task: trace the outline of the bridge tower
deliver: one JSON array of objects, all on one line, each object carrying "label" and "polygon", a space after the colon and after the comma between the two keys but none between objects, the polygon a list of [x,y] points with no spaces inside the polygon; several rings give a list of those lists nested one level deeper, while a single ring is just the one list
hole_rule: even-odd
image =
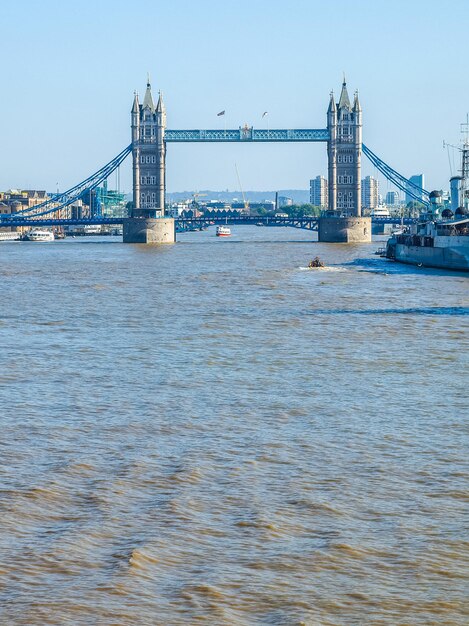
[{"label": "bridge tower", "polygon": [[362,111],[357,91],[354,97],[353,106],[350,101],[344,76],[339,102],[335,104],[334,95],[331,93],[327,116],[327,125],[329,137],[327,149],[328,155],[328,215],[319,221],[319,240],[337,242],[364,242],[371,241],[371,222],[369,218],[362,218],[361,207],[361,166],[362,144]]},{"label": "bridge tower", "polygon": [[155,108],[150,83],[148,79],[143,105],[139,103],[138,95],[135,93],[131,114],[132,147],[133,167],[133,200],[135,216],[147,215],[154,217],[157,211],[164,215],[165,197],[165,145],[164,136],[166,125],[166,113],[161,92]]},{"label": "bridge tower", "polygon": [[132,156],[133,170],[133,206],[132,215],[124,224],[124,241],[131,243],[163,243],[175,241],[174,219],[165,217],[165,168],[166,148],[165,144],[166,112],[161,91],[156,106],[154,104],[150,81],[148,77],[144,99],[141,105],[138,96],[135,92],[131,115]]}]

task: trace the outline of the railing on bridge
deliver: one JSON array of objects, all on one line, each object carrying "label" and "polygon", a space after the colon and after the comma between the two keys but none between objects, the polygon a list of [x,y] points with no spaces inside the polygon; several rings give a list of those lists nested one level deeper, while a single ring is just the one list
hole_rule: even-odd
[{"label": "railing on bridge", "polygon": [[274,226],[279,226],[299,228],[310,230],[317,230],[318,217],[314,216],[304,217],[287,217],[265,216],[234,215],[230,216],[222,215],[218,216],[210,216],[193,217],[185,218],[177,218],[176,223],[182,230],[189,230],[195,228],[204,228],[214,224],[245,225]]},{"label": "railing on bridge", "polygon": [[235,130],[165,130],[165,142],[258,142],[324,142],[329,140],[329,131],[326,129],[255,129],[251,127],[245,127]]},{"label": "railing on bridge", "polygon": [[[176,219],[176,227],[181,231],[208,227],[213,224],[246,225],[255,225],[289,227],[311,230],[317,230],[318,217],[313,216],[305,217],[244,216],[221,216],[181,217]],[[122,225],[124,217],[114,217],[98,216],[86,218],[66,219],[58,217],[57,218],[44,216],[33,221],[25,217],[20,216],[11,218],[7,221],[0,221],[0,227],[20,227],[39,226],[50,227],[54,226],[109,225]],[[372,219],[372,224],[379,224],[408,225],[415,222],[416,218],[381,217]]]}]

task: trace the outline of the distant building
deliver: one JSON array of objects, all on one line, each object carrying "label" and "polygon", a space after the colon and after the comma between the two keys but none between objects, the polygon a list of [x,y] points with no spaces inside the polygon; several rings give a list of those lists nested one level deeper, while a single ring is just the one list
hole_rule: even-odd
[{"label": "distant building", "polygon": [[293,204],[293,199],[285,196],[278,196],[278,208],[279,208],[287,206],[292,206]]},{"label": "distant building", "polygon": [[[1,201],[0,202],[0,215],[4,215],[11,214],[11,206]],[[10,231],[12,229],[8,228],[4,228],[0,227],[0,232],[6,231]]]},{"label": "distant building", "polygon": [[372,176],[368,176],[361,181],[361,203],[363,208],[371,209],[375,209],[378,205],[379,201],[379,181]]},{"label": "distant building", "polygon": [[12,189],[1,193],[1,201],[9,206],[12,210],[12,212],[31,208],[49,199],[49,197],[45,191]]},{"label": "distant building", "polygon": [[326,178],[322,176],[317,176],[316,178],[310,180],[310,203],[323,209],[327,209],[328,203],[328,182]]},{"label": "distant building", "polygon": [[386,205],[391,206],[398,206],[400,201],[399,194],[397,191],[390,191],[386,193],[385,201]]},{"label": "distant building", "polygon": [[29,209],[47,200],[48,198],[47,191],[10,189],[10,190],[0,193],[1,204],[0,205],[0,214],[10,214]]},{"label": "distant building", "polygon": [[172,203],[170,207],[169,215],[174,218],[176,218],[180,217],[183,213],[191,208],[190,203],[188,201],[184,202]]},{"label": "distant building", "polygon": [[[424,174],[419,174],[410,176],[409,181],[415,185],[417,185],[420,189],[424,189],[425,185]],[[415,198],[406,191],[405,201],[407,205],[410,202],[415,200],[419,201],[423,201],[423,193],[418,192],[413,188],[411,188],[413,193],[418,196]]]},{"label": "distant building", "polygon": [[126,204],[125,194],[117,190],[110,190],[107,185],[107,181],[104,181],[103,185],[96,188],[95,201],[95,209],[97,215],[104,215],[117,218],[129,216]]}]

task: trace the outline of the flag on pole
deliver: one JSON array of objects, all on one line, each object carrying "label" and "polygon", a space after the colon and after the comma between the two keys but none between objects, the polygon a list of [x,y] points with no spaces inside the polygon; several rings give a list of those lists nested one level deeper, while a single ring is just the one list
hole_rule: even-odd
[{"label": "flag on pole", "polygon": [[217,112],[217,116],[221,116],[225,115],[225,110],[222,111],[218,113]]},{"label": "flag on pole", "polygon": [[262,118],[264,118],[267,114],[268,116],[268,112],[266,111],[262,114]]}]

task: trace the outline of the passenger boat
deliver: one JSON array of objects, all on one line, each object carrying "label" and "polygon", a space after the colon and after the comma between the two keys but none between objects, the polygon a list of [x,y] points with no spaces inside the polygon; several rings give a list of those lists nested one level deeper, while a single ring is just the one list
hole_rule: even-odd
[{"label": "passenger boat", "polygon": [[231,236],[231,231],[229,227],[225,226],[217,226],[216,232],[216,236],[219,237],[224,237]]},{"label": "passenger boat", "polygon": [[54,241],[55,237],[53,232],[45,229],[36,228],[26,233],[24,237],[26,241],[40,241],[38,242]]}]

